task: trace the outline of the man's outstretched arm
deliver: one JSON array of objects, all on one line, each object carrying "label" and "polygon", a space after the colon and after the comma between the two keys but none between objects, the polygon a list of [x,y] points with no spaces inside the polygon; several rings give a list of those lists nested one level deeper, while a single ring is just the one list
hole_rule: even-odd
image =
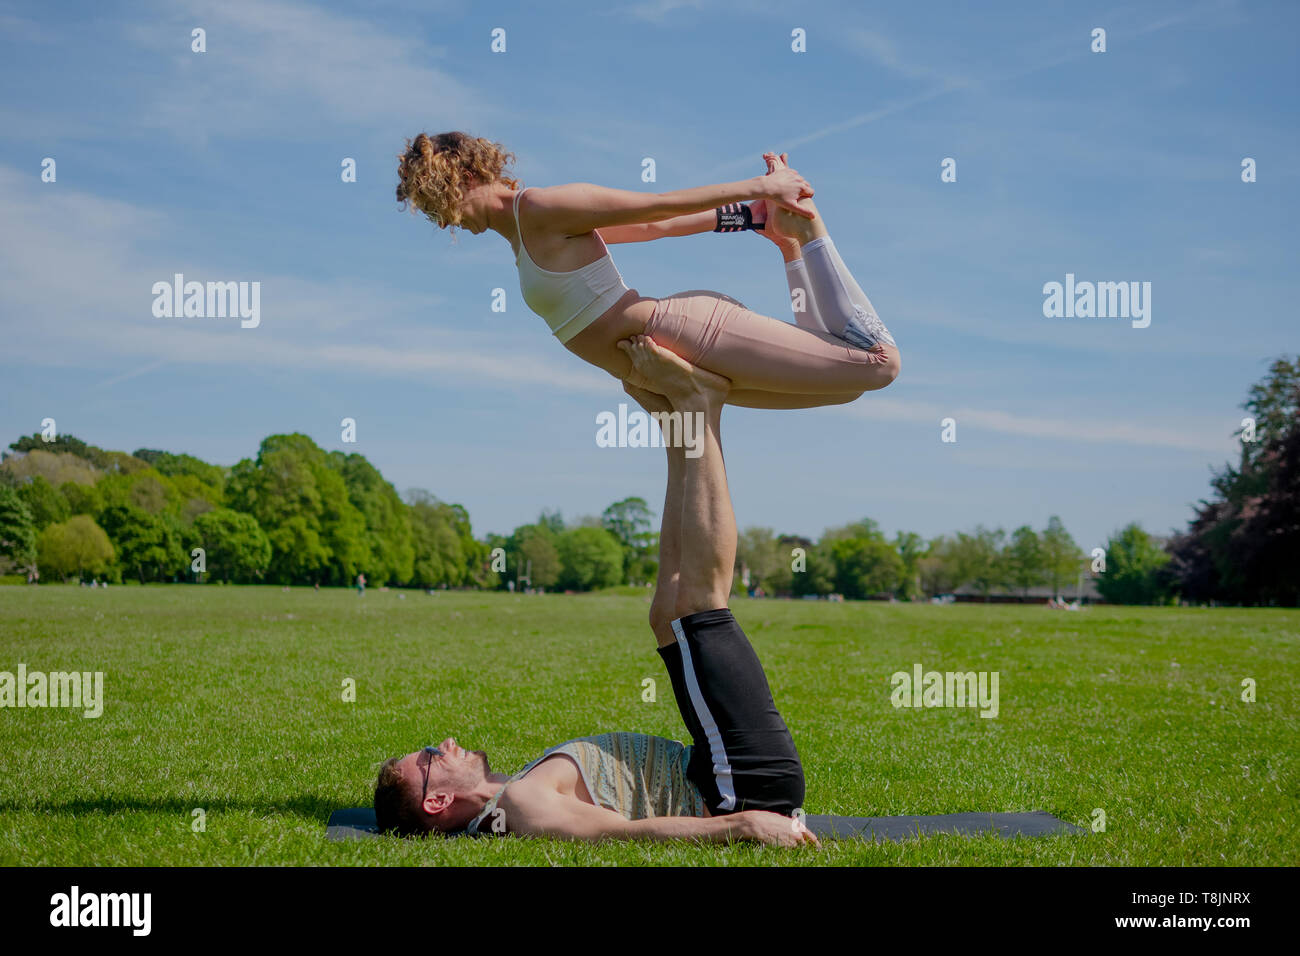
[{"label": "man's outstretched arm", "polygon": [[596,842],[609,839],[657,841],[684,840],[718,843],[746,840],[784,846],[797,846],[805,843],[818,844],[817,838],[789,817],[763,811],[749,811],[708,818],[678,816],[630,820],[611,810],[590,804],[573,796],[561,793],[543,782],[533,783],[525,779],[510,784],[500,802],[507,830],[520,836],[540,836]]}]

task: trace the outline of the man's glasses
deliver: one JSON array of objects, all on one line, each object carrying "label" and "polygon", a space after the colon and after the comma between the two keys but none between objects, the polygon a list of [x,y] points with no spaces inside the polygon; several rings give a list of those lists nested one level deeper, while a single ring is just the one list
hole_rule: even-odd
[{"label": "man's glasses", "polygon": [[429,774],[433,758],[443,756],[442,752],[439,748],[430,745],[423,748],[421,752],[428,755],[423,774],[423,781],[421,803],[427,796],[427,791]]}]

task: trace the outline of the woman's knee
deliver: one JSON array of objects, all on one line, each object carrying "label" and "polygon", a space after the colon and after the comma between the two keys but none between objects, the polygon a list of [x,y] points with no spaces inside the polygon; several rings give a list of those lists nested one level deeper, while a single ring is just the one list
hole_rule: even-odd
[{"label": "woman's knee", "polygon": [[901,356],[897,347],[880,344],[869,350],[870,360],[865,366],[866,391],[882,389],[891,384],[899,375],[901,368]]},{"label": "woman's knee", "polygon": [[901,352],[895,347],[887,347],[889,358],[886,364],[886,368],[888,373],[888,383],[892,383],[898,376],[901,370]]},{"label": "woman's knee", "polygon": [[865,394],[865,390],[828,396],[822,404],[827,405],[836,405],[849,404],[855,401]]}]

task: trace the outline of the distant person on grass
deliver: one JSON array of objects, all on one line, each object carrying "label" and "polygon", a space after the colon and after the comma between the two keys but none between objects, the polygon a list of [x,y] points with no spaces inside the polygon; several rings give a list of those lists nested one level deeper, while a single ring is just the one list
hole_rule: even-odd
[{"label": "distant person on grass", "polygon": [[696,414],[704,423],[703,453],[688,458],[683,442],[667,440],[668,478],[660,542],[660,567],[649,618],[683,719],[695,743],[689,746],[657,736],[622,732],[575,739],[552,748],[513,776],[491,771],[484,751],[466,751],[453,738],[382,764],[374,795],[379,830],[404,834],[541,835],[595,841],[603,839],[692,839],[714,842],[743,839],[788,846],[819,842],[792,813],[802,805],[805,787],[802,766],[789,731],[776,708],[760,661],[728,608],[738,538],[719,440],[719,418],[731,384],[726,379],[694,366],[642,335],[619,344],[633,364],[624,389],[650,413]]}]

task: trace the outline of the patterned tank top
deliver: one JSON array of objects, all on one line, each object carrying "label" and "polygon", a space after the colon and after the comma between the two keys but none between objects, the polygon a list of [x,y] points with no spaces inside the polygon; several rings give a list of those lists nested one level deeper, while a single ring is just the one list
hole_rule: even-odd
[{"label": "patterned tank top", "polygon": [[685,773],[693,748],[674,740],[638,733],[616,732],[574,739],[551,748],[516,774],[496,793],[483,810],[465,829],[468,836],[491,833],[498,803],[509,783],[522,778],[542,761],[557,754],[563,754],[575,760],[590,795],[597,805],[613,810],[630,820],[671,816],[704,817],[705,805],[699,790]]}]

